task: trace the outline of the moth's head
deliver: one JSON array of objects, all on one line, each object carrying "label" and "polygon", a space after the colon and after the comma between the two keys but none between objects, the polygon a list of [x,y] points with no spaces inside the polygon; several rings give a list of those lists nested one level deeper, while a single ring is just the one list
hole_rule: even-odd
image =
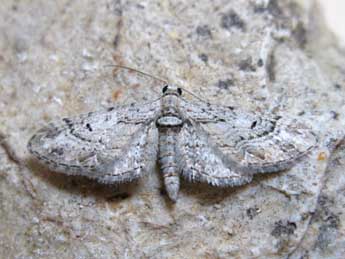
[{"label": "moth's head", "polygon": [[167,95],[174,95],[181,96],[182,94],[182,89],[176,86],[172,85],[166,85],[162,88],[162,92],[164,96]]}]

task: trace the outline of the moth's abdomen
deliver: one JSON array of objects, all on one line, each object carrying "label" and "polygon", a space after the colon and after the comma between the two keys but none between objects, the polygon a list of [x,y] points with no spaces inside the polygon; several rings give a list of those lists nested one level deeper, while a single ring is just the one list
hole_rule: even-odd
[{"label": "moth's abdomen", "polygon": [[167,191],[168,195],[171,200],[176,201],[177,199],[180,183],[179,174],[179,170],[176,159],[176,137],[179,131],[175,128],[160,128],[159,145],[159,161],[161,170],[163,175],[165,187]]}]

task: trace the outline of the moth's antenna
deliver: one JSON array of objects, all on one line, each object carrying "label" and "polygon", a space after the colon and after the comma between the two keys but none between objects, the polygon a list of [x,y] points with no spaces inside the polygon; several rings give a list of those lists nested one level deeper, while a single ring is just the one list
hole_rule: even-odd
[{"label": "moth's antenna", "polygon": [[188,93],[192,96],[201,101],[202,102],[209,104],[211,104],[206,100],[205,100],[200,97],[196,95],[190,91],[184,88],[179,86],[182,90]]},{"label": "moth's antenna", "polygon": [[[167,85],[168,84],[168,80],[160,78],[156,76],[154,76],[145,72],[138,70],[134,68],[129,67],[121,65],[106,65],[103,67],[109,67],[120,68],[127,69],[127,70],[136,72],[145,76],[147,76],[159,81],[162,82]],[[188,93],[192,96],[199,100],[200,101],[209,104],[209,102],[205,100],[184,88],[179,86],[181,89]],[[157,99],[158,101],[161,97]],[[154,101],[156,101],[155,99]]]},{"label": "moth's antenna", "polygon": [[154,76],[139,70],[129,67],[121,65],[106,65],[103,67],[111,67],[127,69],[127,70],[136,72],[145,76],[147,76],[159,81],[163,82],[164,84],[168,84],[168,81],[164,79],[162,79],[158,77]]}]

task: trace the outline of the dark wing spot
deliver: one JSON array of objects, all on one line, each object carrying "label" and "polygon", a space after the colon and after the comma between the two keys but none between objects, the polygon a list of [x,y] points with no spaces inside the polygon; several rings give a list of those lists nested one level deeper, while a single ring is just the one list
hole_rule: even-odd
[{"label": "dark wing spot", "polygon": [[90,124],[88,123],[87,122],[86,127],[91,133],[93,130]]},{"label": "dark wing spot", "polygon": [[63,155],[64,151],[63,148],[55,148],[51,150],[50,154],[52,154],[59,155],[59,156]]},{"label": "dark wing spot", "polygon": [[251,127],[251,129],[255,128],[256,124],[257,126],[257,121],[253,121],[255,122],[252,122],[250,129]]}]

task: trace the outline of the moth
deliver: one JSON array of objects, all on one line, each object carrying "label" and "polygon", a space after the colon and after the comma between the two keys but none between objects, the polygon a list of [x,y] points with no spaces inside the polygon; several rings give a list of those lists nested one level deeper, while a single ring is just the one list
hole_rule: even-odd
[{"label": "moth", "polygon": [[311,129],[294,118],[287,118],[244,111],[239,108],[220,106],[200,101],[191,102],[184,98],[182,89],[173,85],[164,85],[160,99],[144,104],[112,107],[71,118],[64,118],[59,121],[51,123],[37,132],[28,142],[28,150],[39,160],[48,166],[51,170],[71,175],[82,175],[107,184],[127,182],[140,178],[148,171],[148,162],[158,160],[168,197],[175,202],[178,197],[181,176],[189,181],[196,182],[205,182],[214,186],[228,187],[243,185],[250,182],[256,173],[270,173],[282,171],[290,168],[313,148],[317,142],[317,138]]}]

